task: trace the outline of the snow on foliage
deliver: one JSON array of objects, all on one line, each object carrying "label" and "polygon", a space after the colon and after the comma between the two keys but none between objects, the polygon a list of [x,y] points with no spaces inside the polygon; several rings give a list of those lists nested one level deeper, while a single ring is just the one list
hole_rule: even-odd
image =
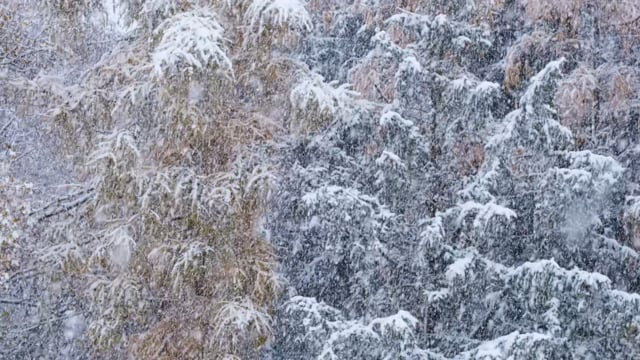
[{"label": "snow on foliage", "polygon": [[515,134],[516,125],[519,119],[522,115],[521,109],[517,109],[507,115],[502,124],[497,127],[497,131],[489,138],[486,145],[489,149],[493,148],[497,148],[501,146],[508,141],[512,139]]},{"label": "snow on foliage", "polygon": [[602,183],[598,185],[598,191],[605,191],[607,187],[613,186],[616,182],[621,181],[625,170],[614,158],[607,156],[596,154],[591,151],[585,150],[586,151],[568,152],[567,156],[571,162],[570,168],[585,168],[587,169],[600,178]]},{"label": "snow on foliage", "polygon": [[400,310],[397,314],[381,318],[377,318],[371,321],[370,326],[373,328],[383,336],[389,335],[387,333],[404,335],[405,334],[412,334],[419,321],[407,311]]},{"label": "snow on foliage", "polygon": [[94,258],[99,261],[99,259],[104,258],[108,259],[111,263],[121,270],[124,270],[128,266],[136,246],[134,238],[130,235],[129,230],[126,225],[121,225],[104,231],[103,239],[104,243],[98,245],[92,256]]},{"label": "snow on foliage", "polygon": [[[263,309],[258,308],[251,300],[245,298],[223,304],[213,320],[214,324],[213,334],[212,338],[214,342],[221,342],[219,348],[223,349],[227,347],[231,350],[238,346],[243,335],[249,332],[255,332],[259,336],[268,337],[271,331],[271,319],[269,315],[265,313]],[[230,337],[230,344],[226,344],[225,335]]]},{"label": "snow on foliage", "polygon": [[484,360],[521,359],[534,359],[545,354],[545,347],[556,345],[559,341],[548,335],[537,333],[526,333],[522,334],[517,331],[509,334],[483,343],[476,348],[467,352],[457,355],[453,360]]},{"label": "snow on foliage", "polygon": [[463,258],[459,259],[447,267],[447,270],[445,274],[446,279],[451,283],[458,277],[464,277],[468,267],[470,266],[473,260],[473,254],[468,254]]},{"label": "snow on foliage", "polygon": [[[297,296],[287,301],[284,305],[284,310],[289,318],[283,320],[280,326],[285,326],[290,332],[286,336],[288,341],[294,341],[290,344],[300,349],[291,355],[305,355],[311,358],[327,360],[341,359],[350,356],[363,359],[386,359],[401,358],[422,351],[414,343],[415,331],[419,321],[408,312],[401,310],[394,314],[383,317],[375,318],[368,322],[353,320],[348,320],[337,310],[313,298]],[[299,331],[301,326],[311,329],[309,334]],[[306,348],[302,341],[309,341],[311,346]],[[393,343],[398,340],[398,346]]]},{"label": "snow on foliage", "polygon": [[87,164],[92,165],[101,161],[108,160],[116,169],[124,165],[128,162],[137,160],[140,156],[140,153],[137,148],[135,140],[130,132],[126,131],[114,131],[110,134],[100,136],[98,145],[96,150],[89,155]]},{"label": "snow on foliage", "polygon": [[171,275],[173,279],[173,290],[179,293],[181,289],[186,289],[185,283],[186,285],[189,276],[205,270],[203,263],[207,263],[207,258],[210,258],[215,251],[212,247],[200,242],[194,242],[186,245],[176,247],[173,252],[177,255],[173,260],[174,264],[171,270]]},{"label": "snow on foliage", "polygon": [[228,56],[225,44],[224,31],[213,13],[207,10],[195,10],[188,12],[180,13],[162,22],[153,33],[161,37],[152,55],[152,60],[155,71],[158,76],[168,76],[186,71],[200,70],[206,72],[210,69],[230,77],[233,72],[231,60]]},{"label": "snow on foliage", "polygon": [[491,202],[484,204],[480,204],[472,201],[460,204],[460,213],[458,217],[458,223],[461,223],[465,217],[472,213],[477,213],[473,222],[473,227],[479,227],[484,226],[495,216],[499,216],[503,217],[507,220],[517,217],[516,213],[512,210],[506,207]]},{"label": "snow on foliage", "polygon": [[310,75],[296,85],[291,91],[290,100],[293,106],[298,109],[304,111],[310,106],[317,106],[318,110],[322,112],[326,111],[333,116],[341,115],[350,106],[352,106],[353,98],[357,96],[357,92],[351,91],[349,84],[338,85],[337,81],[326,83],[323,77],[312,72]]},{"label": "snow on foliage", "polygon": [[[295,36],[306,32],[310,32],[313,28],[313,22],[303,2],[299,0],[252,0],[245,13],[245,21],[249,27],[253,36],[259,36],[274,37],[278,31],[284,32],[284,36],[290,35]],[[284,37],[281,41],[287,41]]]},{"label": "snow on foliage", "polygon": [[550,62],[538,73],[532,77],[526,90],[520,99],[520,105],[525,108],[525,111],[532,112],[534,104],[547,104],[551,103],[549,96],[553,94],[548,88],[550,86],[554,86],[555,82],[559,79],[562,74],[562,68],[567,59],[561,58]]},{"label": "snow on foliage", "polygon": [[[383,222],[395,215],[384,206],[382,206],[377,198],[361,193],[357,189],[347,188],[333,185],[324,187],[315,191],[307,193],[300,199],[309,206],[325,203],[330,206],[354,206],[360,210],[352,215],[361,215],[361,211],[365,211],[375,219]],[[345,220],[349,222],[351,215],[345,212]],[[375,221],[376,227],[381,227]]]},{"label": "snow on foliage", "polygon": [[[533,287],[536,284],[542,284],[550,290],[560,291],[564,290],[566,286],[571,286],[571,288],[577,291],[583,290],[592,291],[609,288],[611,284],[610,280],[605,276],[601,274],[588,272],[577,269],[568,270],[560,268],[554,260],[541,260],[536,262],[528,262],[508,271],[506,277],[512,281],[524,281],[529,282]],[[532,287],[531,290],[536,291]]]},{"label": "snow on foliage", "polygon": [[145,0],[142,7],[141,13],[150,18],[154,17],[159,13],[164,17],[168,17],[195,5],[197,1],[191,0],[180,1],[166,0]]},{"label": "snow on foliage", "polygon": [[97,278],[90,284],[89,288],[90,296],[93,300],[90,309],[101,316],[92,319],[88,326],[88,332],[92,335],[97,346],[109,348],[116,345],[118,341],[118,334],[122,332],[127,322],[133,317],[142,315],[149,304],[147,301],[148,294],[141,290],[137,283],[123,274],[113,279]]}]

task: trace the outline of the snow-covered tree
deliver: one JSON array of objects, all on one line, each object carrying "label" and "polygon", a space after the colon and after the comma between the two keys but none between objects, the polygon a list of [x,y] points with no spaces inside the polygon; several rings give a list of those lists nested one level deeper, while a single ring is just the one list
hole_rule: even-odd
[{"label": "snow-covered tree", "polygon": [[[579,55],[538,22],[551,21],[530,3],[490,5],[505,10],[490,26],[505,26],[503,17],[521,11],[522,26],[529,26],[523,37],[509,39],[468,23],[473,7],[420,4],[411,5],[419,14],[399,11],[397,15],[365,9],[361,25],[344,40],[337,21],[328,31],[344,43],[367,42],[356,56],[350,47],[344,53],[357,57],[350,69],[328,75],[336,67],[327,47],[341,42],[322,38],[307,40],[307,60],[324,78],[337,79],[336,86],[348,86],[347,81],[370,103],[352,101],[349,115],[335,116],[333,97],[321,96],[315,86],[306,87],[317,100],[312,105],[299,89],[291,95],[326,125],[292,138],[281,161],[287,173],[274,196],[270,220],[291,298],[279,308],[278,334],[270,355],[274,358],[386,358],[465,359],[613,357],[636,353],[636,252],[626,245],[623,218],[633,219],[633,198],[625,208],[627,177],[624,166],[613,157],[584,149],[564,120],[567,116],[589,117],[571,109],[576,91],[599,91],[595,81],[576,83],[571,72]],[[371,324],[387,322],[395,314],[406,314],[406,336],[379,333]],[[336,5],[332,15],[336,20],[353,10],[347,5]],[[568,15],[553,13],[562,25]],[[570,15],[578,8],[561,8]],[[388,29],[372,29],[387,23]]]}]

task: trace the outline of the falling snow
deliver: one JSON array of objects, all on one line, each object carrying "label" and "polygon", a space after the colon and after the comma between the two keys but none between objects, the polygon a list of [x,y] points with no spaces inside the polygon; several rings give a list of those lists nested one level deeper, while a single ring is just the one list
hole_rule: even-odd
[{"label": "falling snow", "polygon": [[640,37],[640,2],[636,0],[218,0],[5,0],[0,6],[0,359],[192,359],[447,360],[640,359]]}]

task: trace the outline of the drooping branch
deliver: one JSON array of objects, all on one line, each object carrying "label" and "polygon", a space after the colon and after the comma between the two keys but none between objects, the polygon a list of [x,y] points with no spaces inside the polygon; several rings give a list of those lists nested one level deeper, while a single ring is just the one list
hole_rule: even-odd
[{"label": "drooping branch", "polygon": [[35,217],[38,222],[61,214],[67,212],[84,204],[90,200],[95,194],[95,190],[94,186],[89,188],[85,189],[63,197],[59,198],[36,210],[35,210],[28,214],[29,217]]}]

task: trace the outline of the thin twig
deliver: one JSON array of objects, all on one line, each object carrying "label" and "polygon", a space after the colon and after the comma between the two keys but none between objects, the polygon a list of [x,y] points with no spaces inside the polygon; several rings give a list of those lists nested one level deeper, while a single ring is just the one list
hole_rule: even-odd
[{"label": "thin twig", "polygon": [[37,305],[31,302],[25,301],[27,300],[10,299],[6,299],[0,298],[0,304],[17,305],[24,305],[32,307],[37,307]]},{"label": "thin twig", "polygon": [[378,93],[386,103],[391,103],[391,101],[383,94],[381,90],[377,84],[374,84],[374,86],[376,90]]},{"label": "thin twig", "polygon": [[90,188],[81,190],[76,192],[57,199],[52,201],[48,203],[44,206],[36,210],[35,210],[28,214],[29,217],[33,216],[38,213],[43,212],[50,208],[54,206],[58,206],[63,205],[64,202],[71,200],[77,197],[81,197],[83,195],[88,195],[96,189],[92,187]]},{"label": "thin twig", "polygon": [[80,198],[80,199],[74,202],[67,204],[64,205],[58,210],[51,213],[46,214],[38,218],[37,221],[41,221],[69,211],[73,209],[82,205],[91,199],[92,195],[93,194],[87,194],[84,198]]},{"label": "thin twig", "polygon": [[1,130],[0,128],[0,135],[3,135],[6,130],[13,122],[14,121],[8,121],[2,128]]},{"label": "thin twig", "polygon": [[10,164],[14,164],[15,163],[21,159],[25,157],[34,151],[31,149],[21,154],[17,157],[11,160]]}]

